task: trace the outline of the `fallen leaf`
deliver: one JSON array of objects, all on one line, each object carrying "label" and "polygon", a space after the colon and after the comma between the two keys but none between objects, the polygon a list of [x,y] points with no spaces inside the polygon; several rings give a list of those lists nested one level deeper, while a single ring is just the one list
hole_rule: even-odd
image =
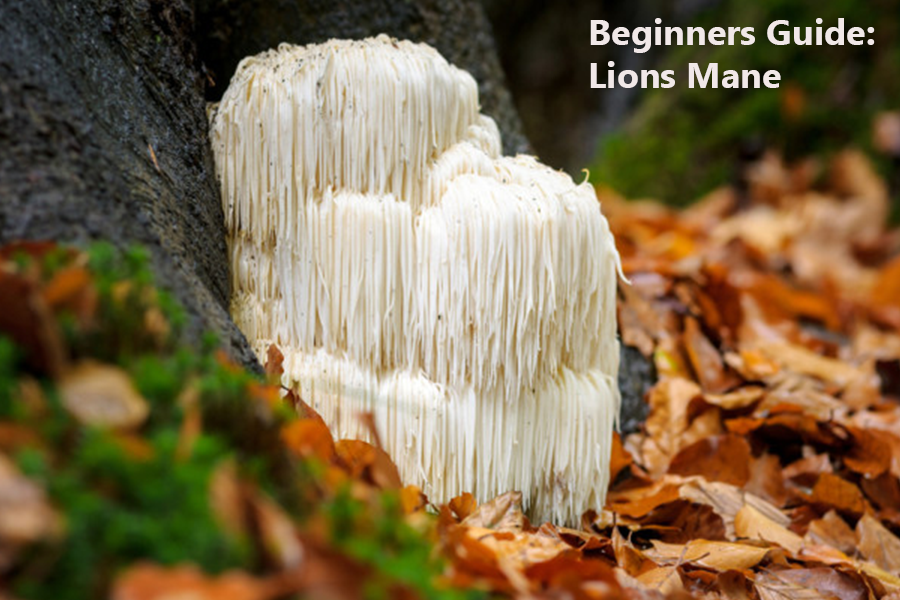
[{"label": "fallen leaf", "polygon": [[829,510],[823,517],[809,523],[805,538],[811,542],[833,547],[846,554],[851,554],[855,552],[858,542],[856,534],[834,510]]},{"label": "fallen leaf", "polygon": [[734,410],[749,407],[761,399],[765,393],[765,388],[758,386],[746,386],[724,394],[704,394],[703,399],[708,403],[722,408],[726,410]]},{"label": "fallen leaf", "polygon": [[329,430],[323,421],[308,418],[299,419],[288,424],[282,429],[281,434],[282,439],[288,448],[298,455],[304,457],[315,457],[323,461],[330,461],[335,454],[335,443]]},{"label": "fallen leaf", "polygon": [[842,361],[820,355],[804,347],[783,342],[760,344],[757,349],[784,368],[798,373],[809,375],[838,386],[842,388],[853,380],[865,376],[859,369]]},{"label": "fallen leaf", "polygon": [[830,600],[836,598],[843,600],[865,600],[868,596],[866,588],[859,582],[846,575],[829,568],[819,567],[817,568],[801,569],[765,570],[757,575],[755,584],[762,600],[779,599],[817,599]]},{"label": "fallen leaf", "polygon": [[81,424],[121,430],[137,428],[145,421],[149,413],[149,407],[145,399],[137,392],[129,376],[121,368],[92,362],[82,362],[65,372],[59,382],[58,387],[63,405]]},{"label": "fallen leaf", "polygon": [[789,530],[785,526],[770,519],[750,505],[744,505],[735,516],[734,523],[735,532],[738,537],[763,541],[776,544],[797,556],[804,544],[803,538]]},{"label": "fallen leaf", "polygon": [[877,520],[866,513],[857,523],[856,532],[859,538],[858,549],[863,556],[887,571],[893,573],[900,573],[900,540]]},{"label": "fallen leaf", "polygon": [[701,540],[694,540],[684,545],[676,544],[668,544],[653,540],[653,548],[646,550],[645,554],[658,563],[670,565],[690,562],[720,571],[732,569],[739,570],[749,569],[757,565],[768,553],[768,549],[741,543]]},{"label": "fallen leaf", "polygon": [[450,500],[449,505],[450,510],[456,515],[457,519],[462,520],[466,518],[474,512],[478,505],[477,501],[471,493],[467,492]]},{"label": "fallen leaf", "polygon": [[696,318],[688,317],[685,321],[683,340],[686,351],[692,367],[704,391],[711,393],[722,393],[735,386],[739,381],[734,375],[728,372],[719,352],[701,330]]},{"label": "fallen leaf", "polygon": [[495,529],[503,531],[520,530],[524,527],[524,516],[521,510],[522,492],[508,492],[480,505],[462,521],[462,526],[473,527],[482,527],[488,529]]},{"label": "fallen leaf", "polygon": [[860,514],[866,511],[867,504],[859,488],[850,482],[832,473],[823,473],[818,479],[810,496],[810,500],[841,511],[852,514]]},{"label": "fallen leaf", "polygon": [[409,485],[402,488],[400,492],[401,507],[404,513],[408,515],[423,510],[427,504],[427,498],[417,486]]},{"label": "fallen leaf", "polygon": [[275,597],[284,590],[242,572],[231,572],[215,577],[206,575],[194,566],[166,567],[149,564],[139,564],[128,569],[117,578],[110,594],[111,600],[171,600],[177,598],[196,600],[265,600]]},{"label": "fallen leaf", "polygon": [[707,437],[682,449],[670,462],[668,472],[684,476],[700,475],[711,481],[719,481],[742,487],[750,478],[751,450],[745,438],[729,434]]},{"label": "fallen leaf", "polygon": [[21,473],[7,457],[0,453],[0,547],[9,546],[18,546],[44,539],[52,538],[62,533],[61,521],[50,505],[43,489]]},{"label": "fallen leaf", "polygon": [[790,519],[776,507],[759,497],[744,491],[730,484],[719,482],[709,482],[702,478],[692,478],[679,487],[679,496],[694,503],[709,506],[722,518],[728,539],[735,540],[737,535],[735,531],[734,523],[738,512],[746,506],[750,506],[770,520],[782,526],[790,525]]},{"label": "fallen leaf", "polygon": [[267,350],[266,361],[264,367],[266,374],[270,377],[280,377],[284,372],[283,364],[284,356],[276,344],[270,344]]},{"label": "fallen leaf", "polygon": [[681,577],[676,567],[658,567],[644,572],[635,577],[638,581],[648,588],[659,592],[666,595],[684,592],[685,590]]},{"label": "fallen leaf", "polygon": [[890,470],[892,459],[892,449],[889,441],[885,439],[889,434],[877,431],[865,430],[854,428],[849,428],[853,443],[852,447],[843,457],[845,465],[852,470],[863,475],[867,478],[874,478]]}]

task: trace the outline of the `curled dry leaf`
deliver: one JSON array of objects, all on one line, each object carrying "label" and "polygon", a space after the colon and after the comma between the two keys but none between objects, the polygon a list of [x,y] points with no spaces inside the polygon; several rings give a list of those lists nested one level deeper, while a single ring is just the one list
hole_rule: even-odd
[{"label": "curled dry leaf", "polygon": [[474,496],[470,492],[466,492],[461,495],[454,498],[449,502],[449,508],[458,519],[461,520],[465,519],[474,512],[478,505],[478,504]]},{"label": "curled dry leaf", "polygon": [[59,390],[63,405],[81,424],[121,430],[137,428],[145,421],[149,413],[149,407],[146,401],[137,391],[128,375],[118,367],[92,362],[83,362],[66,371],[59,382]]}]

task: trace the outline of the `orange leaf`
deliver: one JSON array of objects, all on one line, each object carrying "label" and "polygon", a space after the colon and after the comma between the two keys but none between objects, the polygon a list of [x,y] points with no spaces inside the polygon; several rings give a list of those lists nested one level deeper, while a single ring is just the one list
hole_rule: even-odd
[{"label": "orange leaf", "polygon": [[142,564],[128,569],[116,581],[110,596],[114,600],[167,600],[173,598],[190,598],[194,600],[266,600],[274,597],[278,591],[275,587],[241,572],[234,572],[215,577],[208,576],[195,567],[189,566],[169,568],[148,564]]},{"label": "orange leaf", "polygon": [[282,439],[289,449],[301,457],[316,457],[323,461],[330,461],[335,454],[335,444],[330,431],[323,422],[312,419],[300,419],[286,425],[281,432]]},{"label": "orange leaf", "polygon": [[403,487],[400,491],[401,506],[405,514],[411,514],[424,509],[427,504],[427,498],[417,486],[411,485]]},{"label": "orange leaf", "polygon": [[335,442],[335,452],[341,464],[346,467],[351,477],[357,478],[361,477],[365,470],[371,466],[375,460],[375,447],[365,441],[344,439]]},{"label": "orange leaf", "polygon": [[472,493],[466,492],[450,500],[449,505],[450,509],[460,521],[466,518],[476,510],[478,504]]},{"label": "orange leaf", "polygon": [[853,514],[860,514],[866,511],[867,504],[859,488],[850,482],[832,473],[823,473],[818,479],[812,491],[810,499],[814,502],[820,503],[838,510]]}]

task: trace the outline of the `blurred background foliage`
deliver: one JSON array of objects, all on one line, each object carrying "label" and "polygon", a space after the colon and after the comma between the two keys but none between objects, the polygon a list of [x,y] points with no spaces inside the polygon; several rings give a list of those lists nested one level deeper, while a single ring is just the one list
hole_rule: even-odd
[{"label": "blurred background foliage", "polygon": [[[742,160],[766,147],[778,150],[789,160],[810,155],[826,158],[833,150],[852,145],[868,150],[884,175],[890,177],[891,159],[872,152],[872,118],[879,112],[900,107],[900,0],[816,2],[812,0],[702,1],[644,0],[632,3],[604,3],[576,0],[553,3],[486,0],[507,75],[530,138],[542,159],[575,175],[590,166],[592,182],[606,184],[628,197],[648,197],[682,205],[735,178]],[[589,19],[603,18],[614,27],[652,26],[658,16],[667,25],[715,27],[753,26],[757,41],[751,46],[663,46],[638,55],[630,47],[589,45]],[[822,18],[827,28],[843,16],[846,26],[875,27],[873,46],[777,46],[767,41],[766,28],[775,19],[787,19],[792,26],[815,26],[815,18]],[[690,89],[686,70],[692,61],[704,68],[711,62],[719,62],[719,69],[778,69],[783,77],[780,89]],[[616,69],[675,69],[675,89],[596,90],[590,88],[590,62],[616,61]]]}]

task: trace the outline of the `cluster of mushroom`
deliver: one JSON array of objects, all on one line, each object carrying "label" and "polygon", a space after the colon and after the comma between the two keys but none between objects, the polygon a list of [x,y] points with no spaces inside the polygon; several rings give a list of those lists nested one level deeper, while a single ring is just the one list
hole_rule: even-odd
[{"label": "cluster of mushroom", "polygon": [[432,501],[441,502],[467,490],[483,500],[516,488],[534,519],[576,523],[583,509],[602,506],[607,486],[612,431],[619,405],[615,302],[618,253],[593,189],[526,156],[502,157],[499,131],[491,119],[479,113],[476,81],[427,46],[383,37],[280,48],[243,60],[212,119],[212,137],[233,266],[232,316],[262,358],[272,343],[285,355],[285,383],[296,387],[341,438],[370,438],[360,412],[372,412],[381,441],[406,482],[420,485]]}]

